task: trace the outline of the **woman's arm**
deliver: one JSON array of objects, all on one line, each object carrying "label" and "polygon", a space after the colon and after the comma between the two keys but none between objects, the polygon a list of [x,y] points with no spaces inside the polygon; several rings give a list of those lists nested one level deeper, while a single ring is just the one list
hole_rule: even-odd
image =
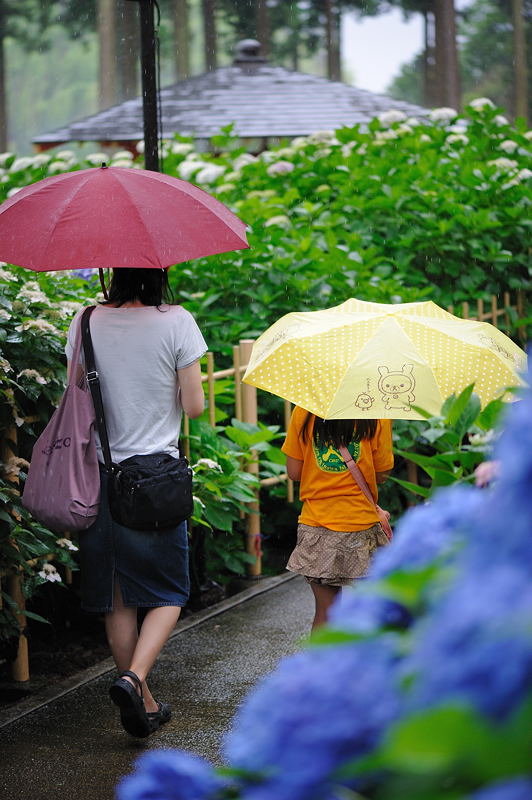
[{"label": "woman's arm", "polygon": [[182,408],[190,418],[195,418],[201,415],[204,409],[204,394],[201,379],[201,371],[200,362],[197,361],[185,368],[177,370],[181,394],[180,395]]},{"label": "woman's arm", "polygon": [[303,465],[303,461],[287,456],[287,473],[289,478],[294,481],[299,481],[301,477],[302,469]]}]

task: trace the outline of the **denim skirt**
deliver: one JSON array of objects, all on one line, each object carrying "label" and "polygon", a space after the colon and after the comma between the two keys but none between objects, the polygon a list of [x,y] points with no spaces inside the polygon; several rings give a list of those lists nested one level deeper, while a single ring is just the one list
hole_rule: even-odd
[{"label": "denim skirt", "polygon": [[109,510],[107,484],[107,473],[100,466],[101,494],[99,514],[93,525],[79,534],[81,585],[81,606],[86,611],[105,613],[113,610],[114,584],[118,581],[124,605],[130,607],[184,606],[188,599],[190,586],[188,564],[188,538],[186,522],[162,531],[139,531],[128,528],[114,521]]}]

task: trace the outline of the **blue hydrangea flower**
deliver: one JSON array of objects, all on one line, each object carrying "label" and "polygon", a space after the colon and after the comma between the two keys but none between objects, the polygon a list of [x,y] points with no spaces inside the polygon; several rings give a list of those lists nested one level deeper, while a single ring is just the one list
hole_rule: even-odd
[{"label": "blue hydrangea flower", "polygon": [[528,564],[504,562],[491,564],[491,570],[478,570],[472,565],[461,574],[456,583],[429,615],[419,623],[413,634],[413,650],[403,666],[404,671],[417,677],[412,689],[412,701],[414,705],[429,706],[439,705],[456,699],[470,703],[479,710],[495,718],[501,718],[512,711],[532,687],[532,630],[530,624],[532,613],[532,590]]},{"label": "blue hydrangea flower", "polygon": [[331,775],[336,768],[372,750],[387,727],[399,714],[400,700],[393,678],[394,655],[387,643],[372,641],[338,647],[308,650],[282,661],[273,673],[261,681],[248,697],[235,718],[234,729],[226,739],[224,750],[228,761],[234,767],[265,775],[261,783],[247,783],[242,796],[248,800],[322,800],[333,793]]},{"label": "blue hydrangea flower", "polygon": [[355,583],[355,585],[344,589],[335,602],[329,613],[329,620],[331,627],[353,632],[365,634],[374,632],[382,628],[406,629],[413,623],[413,616],[402,604],[381,595],[365,594],[360,584]]},{"label": "blue hydrangea flower", "polygon": [[498,782],[482,789],[469,796],[469,800],[530,800],[532,797],[532,779],[525,777],[519,777],[512,779]]},{"label": "blue hydrangea flower", "polygon": [[479,511],[485,501],[482,490],[465,486],[456,486],[435,493],[432,502],[414,508],[405,514],[398,523],[391,546],[384,548],[378,552],[370,571],[370,577],[382,577],[396,570],[418,570],[432,563],[437,559],[453,558],[456,552],[470,535]]},{"label": "blue hydrangea flower", "polygon": [[135,773],[126,777],[118,784],[116,792],[117,800],[179,800],[213,800],[220,796],[220,791],[225,784],[207,761],[197,756],[178,750],[160,750],[144,754],[136,763]]}]

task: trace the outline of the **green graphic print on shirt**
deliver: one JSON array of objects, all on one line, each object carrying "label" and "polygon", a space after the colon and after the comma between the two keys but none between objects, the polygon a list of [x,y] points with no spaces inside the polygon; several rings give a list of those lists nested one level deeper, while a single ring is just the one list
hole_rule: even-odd
[{"label": "green graphic print on shirt", "polygon": [[[340,453],[331,445],[327,445],[320,444],[318,447],[313,440],[313,450],[317,464],[320,470],[327,472],[340,472],[345,471],[347,467]],[[356,442],[351,442],[348,446],[348,450],[354,461],[357,462],[360,455],[360,443]]]}]

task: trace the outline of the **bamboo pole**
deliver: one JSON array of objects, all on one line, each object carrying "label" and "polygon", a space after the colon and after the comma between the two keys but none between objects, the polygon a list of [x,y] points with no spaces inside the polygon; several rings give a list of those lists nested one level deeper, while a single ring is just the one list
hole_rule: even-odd
[{"label": "bamboo pole", "polygon": [[[261,559],[262,555],[261,548],[259,491],[256,491],[256,501],[248,504],[249,511],[246,515],[246,551],[255,557],[255,562],[248,565],[247,570],[249,577],[259,577],[261,573]],[[252,424],[256,425],[258,420],[257,405],[257,392],[255,387],[242,383],[242,405],[243,421]],[[247,366],[251,355],[253,340],[240,340],[240,366]],[[255,452],[252,459],[246,466],[247,471],[258,476],[259,472],[258,454]]]},{"label": "bamboo pole", "polygon": [[[19,572],[8,576],[7,583],[7,590],[9,595],[17,604],[19,610],[16,616],[19,628],[19,635],[17,655],[11,667],[13,680],[24,682],[29,680],[29,666],[28,643],[25,633],[27,622],[25,614],[25,600],[22,588],[22,576]],[[8,430],[7,435],[1,442],[1,458],[9,473],[9,467],[16,455],[17,441],[17,430],[14,424]],[[14,471],[13,476],[13,483],[19,484],[18,475]],[[12,543],[16,548],[16,543]]]},{"label": "bamboo pole", "polygon": [[235,418],[242,422],[242,376],[240,366],[240,348],[238,345],[233,347],[233,358],[235,402]]},{"label": "bamboo pole", "polygon": [[215,427],[215,389],[214,366],[214,357],[212,352],[207,352],[207,374],[208,396],[208,404],[209,422],[212,427]]},{"label": "bamboo pole", "polygon": [[190,420],[187,414],[183,414],[183,423],[184,445],[184,455],[190,463],[191,452],[190,443],[189,435],[190,437]]}]

